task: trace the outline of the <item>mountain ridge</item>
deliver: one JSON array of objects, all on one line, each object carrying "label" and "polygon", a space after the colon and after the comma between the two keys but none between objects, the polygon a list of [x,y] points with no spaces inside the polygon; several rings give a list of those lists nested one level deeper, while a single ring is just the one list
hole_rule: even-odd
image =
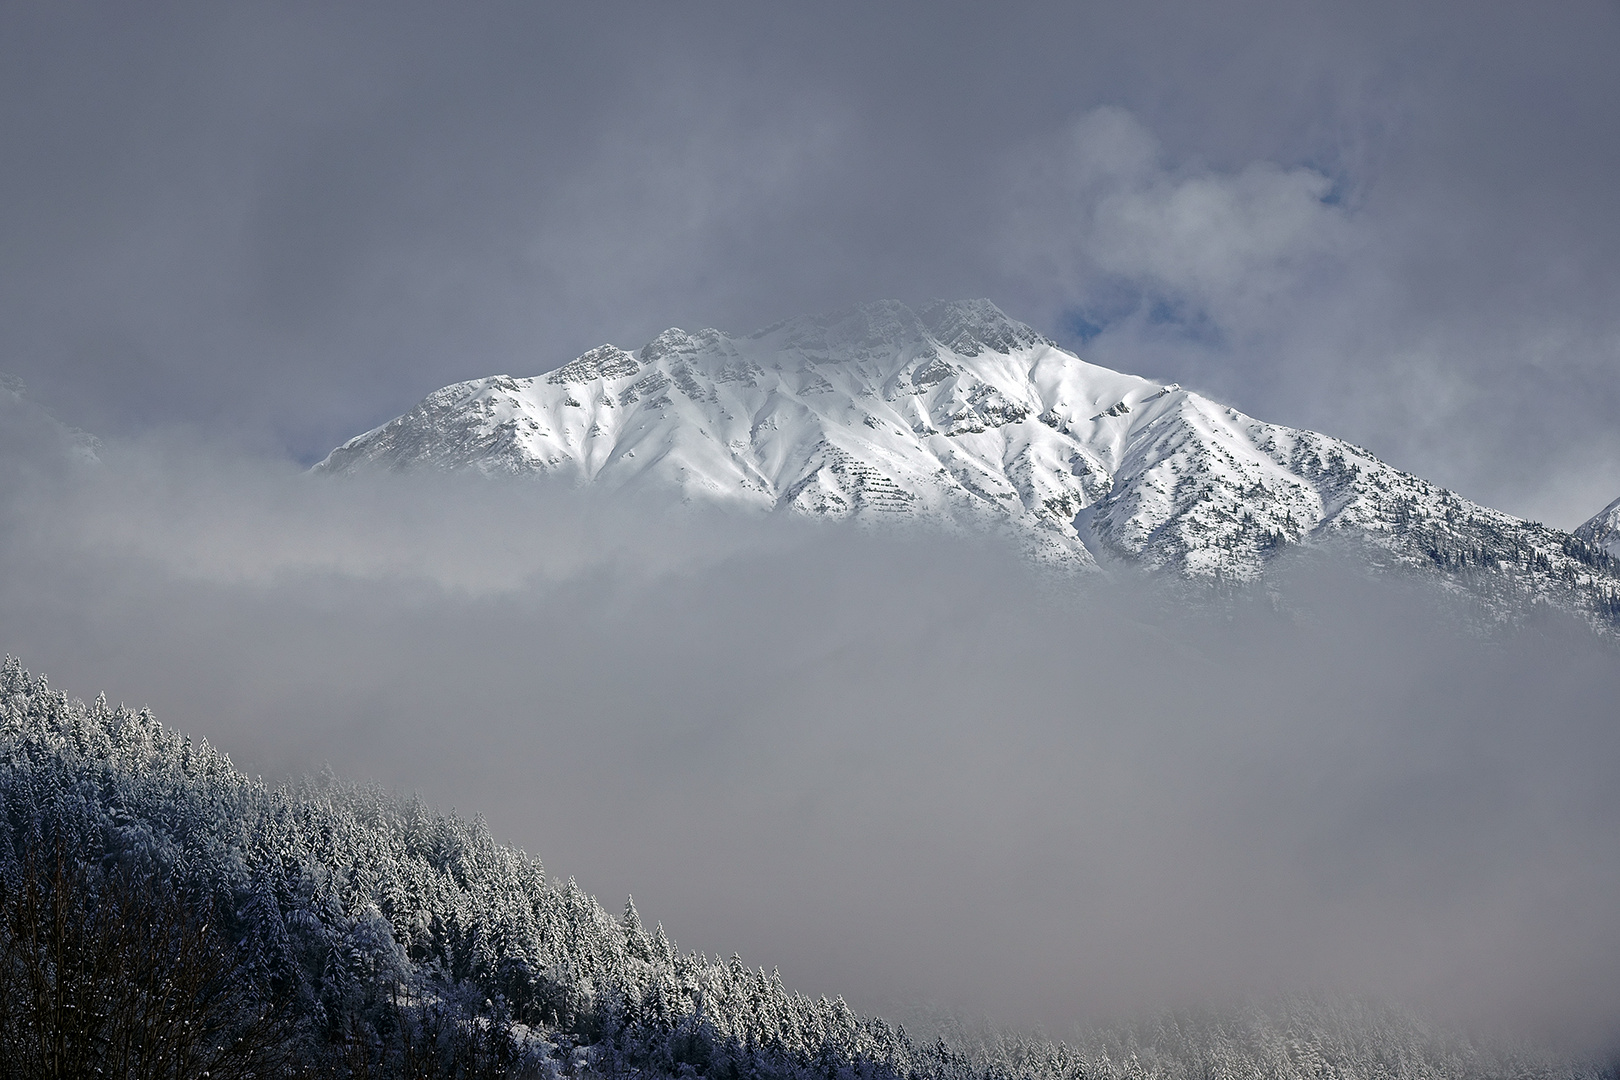
[{"label": "mountain ridge", "polygon": [[1581,539],[1595,548],[1605,551],[1612,557],[1620,558],[1620,498],[1617,498],[1573,531],[1573,535]]},{"label": "mountain ridge", "polygon": [[745,335],[671,328],[635,352],[606,344],[532,378],[493,376],[444,386],[403,416],[348,440],[314,468],[336,475],[367,469],[469,469],[500,474],[551,473],[611,489],[672,488],[690,500],[869,522],[913,520],[955,532],[989,531],[1009,536],[1036,559],[1077,569],[1122,562],[1194,580],[1253,582],[1284,549],[1338,536],[1362,543],[1374,562],[1432,572],[1486,597],[1496,615],[1541,600],[1608,626],[1620,615],[1620,582],[1613,554],[1598,541],[1498,512],[1387,464],[1362,447],[1318,432],[1266,423],[1191,390],[1089,364],[985,300],[929,302],[916,311],[894,300],[790,319]]}]

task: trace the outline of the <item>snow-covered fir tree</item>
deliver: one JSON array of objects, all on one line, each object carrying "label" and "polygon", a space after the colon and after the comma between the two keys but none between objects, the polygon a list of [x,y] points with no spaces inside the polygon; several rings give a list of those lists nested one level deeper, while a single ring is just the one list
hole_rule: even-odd
[{"label": "snow-covered fir tree", "polygon": [[[417,800],[324,777],[278,788],[241,774],[221,751],[166,728],[148,712],[71,699],[8,658],[0,678],[0,1075],[285,1076],[635,1076],[855,1080],[1135,1080],[1536,1077],[1597,1076],[1597,1070],[1524,1052],[1493,1051],[1435,1033],[1399,1011],[1304,999],[1245,1015],[1165,1016],[1141,1027],[1096,1032],[1068,1043],[948,1025],[938,1038],[913,1040],[901,1027],[832,1000],[791,993],[776,973],[676,949],[660,925],[648,934],[631,899],[615,919],[573,881],[549,878],[538,859],[494,841],[483,823],[436,812]],[[178,1051],[130,1018],[157,1014],[200,1033]],[[68,989],[78,994],[72,1011],[58,1007]]]}]

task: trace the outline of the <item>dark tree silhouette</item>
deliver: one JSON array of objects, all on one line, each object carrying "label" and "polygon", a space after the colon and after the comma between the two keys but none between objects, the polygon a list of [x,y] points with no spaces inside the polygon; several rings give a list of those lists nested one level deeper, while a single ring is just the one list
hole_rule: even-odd
[{"label": "dark tree silhouette", "polygon": [[226,1080],[279,1075],[288,1053],[283,1027],[240,969],[206,911],[177,888],[123,868],[101,871],[58,838],[45,858],[29,851],[17,873],[0,882],[0,1077],[220,1078]]}]

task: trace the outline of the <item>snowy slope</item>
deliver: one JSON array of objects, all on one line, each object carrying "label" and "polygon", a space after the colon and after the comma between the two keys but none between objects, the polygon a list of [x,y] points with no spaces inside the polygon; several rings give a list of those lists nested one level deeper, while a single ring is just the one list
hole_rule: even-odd
[{"label": "snowy slope", "polygon": [[867,521],[910,520],[953,530],[995,529],[1012,535],[1037,557],[1081,567],[1120,559],[1193,578],[1252,581],[1275,551],[1332,535],[1365,541],[1380,560],[1465,576],[1487,574],[1520,598],[1539,596],[1591,612],[1611,603],[1617,580],[1606,558],[1575,537],[1480,506],[1385,464],[1357,446],[1318,433],[1264,423],[1188,390],[1089,364],[981,300],[931,303],[918,311],[887,301],[827,316],[796,318],[746,336],[670,329],[635,353],[606,344],[546,374],[528,378],[496,376],[441,388],[404,416],[346,442],[315,468],[337,474],[365,467],[475,469],[493,473],[553,472],[612,489],[674,488],[690,499]]},{"label": "snowy slope", "polygon": [[1620,499],[1616,499],[1596,515],[1575,530],[1574,534],[1594,547],[1604,550],[1612,557],[1620,558]]},{"label": "snowy slope", "polygon": [[64,424],[43,407],[29,397],[21,381],[13,376],[0,373],[0,474],[8,474],[20,469],[52,471],[59,468],[99,464],[100,442],[93,436]]}]

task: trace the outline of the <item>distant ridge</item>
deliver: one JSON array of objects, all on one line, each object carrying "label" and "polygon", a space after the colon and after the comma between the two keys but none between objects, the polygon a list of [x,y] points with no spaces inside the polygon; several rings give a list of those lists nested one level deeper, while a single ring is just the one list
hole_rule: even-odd
[{"label": "distant ridge", "polygon": [[1574,535],[1596,548],[1603,550],[1612,557],[1620,558],[1620,498],[1617,498],[1597,514],[1576,529]]},{"label": "distant ridge", "polygon": [[1620,578],[1607,542],[1529,522],[1475,503],[1379,460],[1362,447],[1315,432],[1265,423],[1191,391],[1086,363],[985,300],[931,302],[916,311],[894,300],[788,320],[748,335],[669,329],[635,352],[605,344],[545,374],[524,378],[499,375],[444,387],[402,416],[346,442],[315,467],[319,471],[468,469],[501,474],[551,473],[612,490],[674,490],[688,500],[870,522],[912,521],[951,531],[1008,534],[1037,559],[1081,569],[1119,561],[1196,580],[1254,581],[1281,550],[1332,538],[1355,540],[1375,563],[1426,571],[1479,594],[1499,617],[1541,600],[1610,628],[1620,614]]}]

